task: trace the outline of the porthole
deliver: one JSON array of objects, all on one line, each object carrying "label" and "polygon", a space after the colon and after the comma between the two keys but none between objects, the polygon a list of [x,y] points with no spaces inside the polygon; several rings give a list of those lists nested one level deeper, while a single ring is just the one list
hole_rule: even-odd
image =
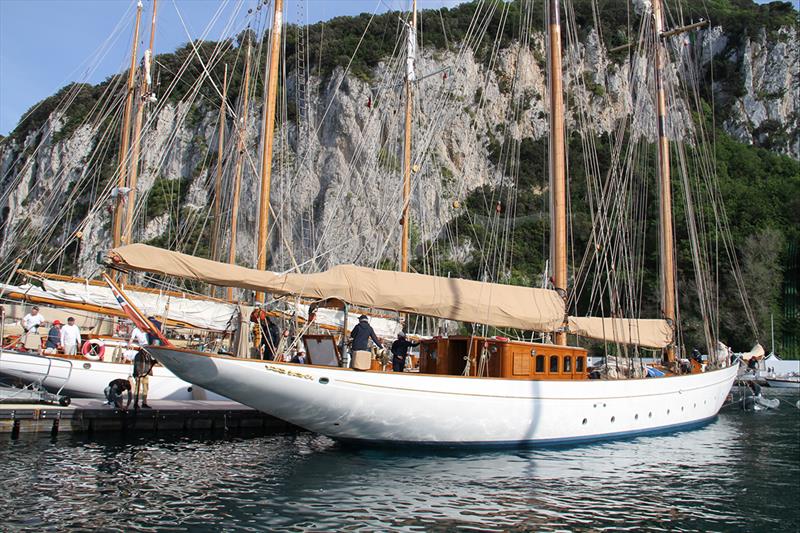
[{"label": "porthole", "polygon": [[83,368],[87,370],[91,369],[91,364],[89,363],[84,363],[83,366]]},{"label": "porthole", "polygon": [[325,377],[321,377],[319,380],[319,383],[322,384],[328,384],[329,382],[329,378]]},{"label": "porthole", "polygon": [[613,415],[610,420],[612,424],[613,423],[615,422],[615,418]]},{"label": "porthole", "polygon": [[586,425],[588,421],[585,417],[582,421],[582,425]]},{"label": "porthole", "polygon": [[635,420],[638,420],[639,416],[637,413],[635,416]]},{"label": "porthole", "polygon": [[606,407],[606,403],[603,403],[603,407]]}]

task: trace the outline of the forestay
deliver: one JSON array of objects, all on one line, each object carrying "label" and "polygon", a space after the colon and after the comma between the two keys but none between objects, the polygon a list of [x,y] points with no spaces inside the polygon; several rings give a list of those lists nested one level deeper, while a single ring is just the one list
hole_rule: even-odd
[{"label": "forestay", "polygon": [[336,298],[358,306],[424,315],[461,321],[538,331],[552,331],[562,326],[565,315],[565,306],[562,298],[556,291],[418,274],[379,270],[351,265],[341,265],[321,273],[309,274],[280,274],[220,263],[142,244],[133,244],[114,249],[109,253],[111,261],[123,268],[191,279],[218,285],[317,299]]},{"label": "forestay", "polygon": [[663,348],[673,343],[673,331],[668,322],[662,319],[642,319],[591,317],[576,317],[570,316],[568,320],[569,332],[579,336],[616,343],[637,345],[652,348]]}]

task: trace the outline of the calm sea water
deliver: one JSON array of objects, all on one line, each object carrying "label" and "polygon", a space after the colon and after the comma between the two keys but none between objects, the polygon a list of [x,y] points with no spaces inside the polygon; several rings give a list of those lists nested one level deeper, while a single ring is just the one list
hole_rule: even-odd
[{"label": "calm sea water", "polygon": [[342,446],[327,438],[307,433],[232,438],[148,436],[91,438],[61,436],[56,439],[31,437],[0,441],[0,530],[238,531],[373,530],[559,530],[798,531],[800,527],[800,409],[794,406],[797,395],[781,394],[785,401],[777,411],[746,413],[727,406],[717,420],[699,430],[570,448],[477,452],[363,449]]}]

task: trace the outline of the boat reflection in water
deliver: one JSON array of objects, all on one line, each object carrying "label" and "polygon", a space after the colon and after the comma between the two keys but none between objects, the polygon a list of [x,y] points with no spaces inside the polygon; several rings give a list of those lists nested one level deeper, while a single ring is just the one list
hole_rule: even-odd
[{"label": "boat reflection in water", "polygon": [[[233,529],[442,529],[472,527],[482,530],[542,530],[560,528],[661,528],[699,530],[750,530],[797,531],[798,436],[797,411],[783,406],[777,411],[747,414],[728,406],[716,420],[700,430],[567,448],[480,452],[352,448],[312,433],[286,434],[244,439],[133,439],[88,442],[63,439],[23,440],[0,444],[4,486],[15,498],[0,510],[0,520],[9,526],[110,529],[116,527]],[[66,490],[71,498],[59,498]]]}]

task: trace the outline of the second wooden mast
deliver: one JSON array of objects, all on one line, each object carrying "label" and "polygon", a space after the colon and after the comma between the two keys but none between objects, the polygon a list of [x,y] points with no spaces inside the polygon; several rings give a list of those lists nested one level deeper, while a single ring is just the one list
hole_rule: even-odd
[{"label": "second wooden mast", "polygon": [[[261,175],[261,183],[259,207],[259,224],[257,246],[257,269],[262,270],[266,269],[268,249],[270,205],[270,196],[275,120],[277,101],[278,70],[280,55],[281,35],[283,19],[283,0],[274,0],[273,24],[270,39],[270,52],[266,80],[268,84],[264,97],[264,110],[262,126]],[[257,301],[263,302],[265,298],[265,293],[259,291],[256,295]]]},{"label": "second wooden mast", "polygon": [[[549,61],[550,133],[549,165],[551,230],[550,235],[550,255],[553,272],[552,281],[554,288],[565,293],[568,287],[567,262],[566,168],[562,66],[561,34],[560,29],[560,0],[550,0],[548,10]],[[555,344],[566,345],[567,338],[564,330],[555,333]]]},{"label": "second wooden mast", "polygon": [[417,5],[416,0],[413,0],[411,24],[408,29],[405,86],[405,117],[403,171],[403,195],[401,253],[400,272],[408,272],[409,234],[409,211],[411,184],[411,144],[413,101],[413,83],[415,79],[414,65],[416,49]]}]

